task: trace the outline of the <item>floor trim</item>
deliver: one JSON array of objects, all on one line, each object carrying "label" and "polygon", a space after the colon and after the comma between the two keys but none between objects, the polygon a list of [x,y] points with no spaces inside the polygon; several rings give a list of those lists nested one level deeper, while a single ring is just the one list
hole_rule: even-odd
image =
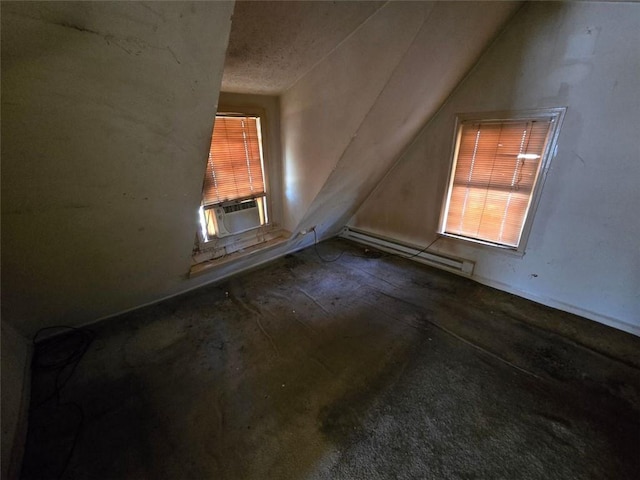
[{"label": "floor trim", "polygon": [[[481,284],[495,288],[549,307],[584,317],[589,320],[597,322],[640,337],[640,327],[617,319],[548,297],[536,294],[515,288],[505,283],[474,274],[472,270],[467,274],[458,270],[450,268],[438,262],[423,258],[419,255],[415,257],[405,257],[402,253],[414,254],[421,252],[418,248],[388,237],[383,237],[361,230],[349,227],[345,227],[340,237],[371,246],[392,253],[398,254],[405,258],[432,266],[436,268],[467,277]],[[473,265],[474,263],[466,260]]]}]

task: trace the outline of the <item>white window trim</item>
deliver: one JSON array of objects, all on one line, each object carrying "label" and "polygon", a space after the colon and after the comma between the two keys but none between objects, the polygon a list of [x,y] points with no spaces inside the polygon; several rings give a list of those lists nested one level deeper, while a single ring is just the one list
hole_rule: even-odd
[{"label": "white window trim", "polygon": [[[544,185],[550,166],[551,160],[557,155],[557,143],[561,127],[568,107],[556,107],[544,109],[509,111],[481,112],[458,114],[456,118],[447,185],[441,205],[441,209],[438,234],[455,242],[460,241],[467,244],[518,255],[523,256],[524,254]],[[475,121],[491,122],[492,121],[548,119],[552,118],[552,125],[550,129],[549,138],[543,154],[539,177],[532,193],[530,206],[525,219],[518,247],[511,247],[468,237],[464,237],[446,232],[446,217],[450,195],[453,184],[457,157],[460,144],[461,127],[464,122]]]},{"label": "white window trim", "polygon": [[[223,238],[215,237],[205,239],[200,228],[197,232],[199,253],[214,250],[239,241],[245,241],[250,238],[256,238],[255,244],[261,243],[267,240],[257,240],[260,238],[265,238],[265,234],[271,231],[274,227],[272,220],[273,206],[271,185],[270,184],[270,167],[272,160],[269,154],[270,150],[269,141],[269,130],[270,126],[266,110],[264,107],[220,105],[216,112],[215,116],[251,116],[259,118],[262,161],[263,176],[265,185],[265,193],[257,196],[256,198],[264,196],[266,205],[267,215],[267,222],[248,231],[228,236]],[[234,202],[221,202],[221,204],[230,203]],[[200,226],[200,219],[198,223]]]},{"label": "white window trim", "polygon": [[268,223],[245,232],[227,236],[222,238],[213,237],[204,242],[198,218],[197,240],[192,258],[191,275],[198,275],[234,260],[272,247],[288,240],[290,233],[282,229],[280,224],[281,210],[279,192],[282,184],[278,181],[282,166],[280,150],[278,142],[278,111],[274,112],[270,107],[259,104],[246,105],[242,99],[237,103],[231,101],[222,103],[217,107],[216,115],[234,114],[239,115],[256,116],[260,118],[263,161],[263,173],[265,184],[266,199],[268,214]]}]

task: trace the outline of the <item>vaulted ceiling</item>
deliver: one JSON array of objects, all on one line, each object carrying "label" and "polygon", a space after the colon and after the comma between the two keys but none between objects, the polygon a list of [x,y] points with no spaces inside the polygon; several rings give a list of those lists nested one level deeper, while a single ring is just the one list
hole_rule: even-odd
[{"label": "vaulted ceiling", "polygon": [[317,226],[317,234],[329,236],[338,232],[394,164],[402,153],[476,63],[480,56],[519,7],[522,2],[388,2],[373,11],[369,17],[281,95],[281,108],[285,190],[284,225],[293,232]]},{"label": "vaulted ceiling", "polygon": [[235,4],[222,82],[222,91],[273,95],[281,94],[326,56],[384,3],[379,1],[342,1],[338,2],[318,1],[240,1]]}]

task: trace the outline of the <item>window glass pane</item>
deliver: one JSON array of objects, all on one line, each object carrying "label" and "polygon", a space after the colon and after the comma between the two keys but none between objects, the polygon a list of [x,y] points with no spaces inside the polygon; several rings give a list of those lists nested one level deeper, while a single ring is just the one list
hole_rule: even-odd
[{"label": "window glass pane", "polygon": [[542,119],[466,122],[460,128],[459,143],[452,184],[449,194],[444,229],[447,233],[511,247],[518,247],[534,190],[540,171],[552,120]]},{"label": "window glass pane", "polygon": [[215,122],[205,177],[203,195],[203,205],[209,205],[223,202],[260,196],[265,193],[265,186],[260,142],[259,121],[257,117],[241,116],[217,116]]}]

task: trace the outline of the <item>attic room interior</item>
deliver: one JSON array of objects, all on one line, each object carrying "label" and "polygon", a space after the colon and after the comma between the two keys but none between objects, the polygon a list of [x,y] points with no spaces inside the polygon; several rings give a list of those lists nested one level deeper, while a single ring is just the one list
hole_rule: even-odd
[{"label": "attic room interior", "polygon": [[640,4],[631,2],[276,1],[144,2],[1,2],[2,310],[2,479],[167,478],[273,479],[506,478],[541,479],[637,478],[640,471],[640,236],[640,142]]}]

